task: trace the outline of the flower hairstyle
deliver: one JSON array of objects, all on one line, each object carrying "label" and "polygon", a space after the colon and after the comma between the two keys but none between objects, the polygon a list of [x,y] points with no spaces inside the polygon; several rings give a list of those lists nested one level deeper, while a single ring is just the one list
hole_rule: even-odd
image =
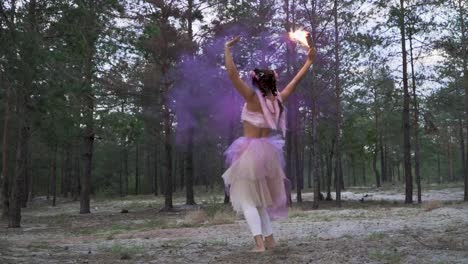
[{"label": "flower hairstyle", "polygon": [[275,96],[277,95],[278,91],[276,87],[276,81],[278,77],[277,73],[275,71],[267,69],[259,69],[255,68],[254,70],[250,72],[252,79],[252,83],[255,87],[259,88],[262,93],[264,97],[268,94],[270,93],[274,95]]},{"label": "flower hairstyle", "polygon": [[[278,75],[276,71],[268,69],[258,69],[256,68],[250,72],[252,79],[252,84],[258,88],[259,88],[263,96],[264,97],[265,97],[270,93],[276,96],[278,95],[278,91],[276,86],[276,82],[278,78]],[[278,102],[280,109],[280,117],[284,111],[284,107],[281,101],[279,99]]]}]

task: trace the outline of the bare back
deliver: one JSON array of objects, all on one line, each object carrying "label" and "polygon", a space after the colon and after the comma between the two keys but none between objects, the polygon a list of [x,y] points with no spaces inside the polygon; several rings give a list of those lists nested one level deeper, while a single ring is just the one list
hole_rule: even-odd
[{"label": "bare back", "polygon": [[[253,138],[269,137],[271,133],[272,129],[270,128],[262,128],[255,126],[247,121],[243,121],[244,135],[246,137],[255,137]],[[253,96],[250,100],[247,101],[247,106],[246,106],[248,110],[254,112],[263,113],[259,100],[257,96]]]}]

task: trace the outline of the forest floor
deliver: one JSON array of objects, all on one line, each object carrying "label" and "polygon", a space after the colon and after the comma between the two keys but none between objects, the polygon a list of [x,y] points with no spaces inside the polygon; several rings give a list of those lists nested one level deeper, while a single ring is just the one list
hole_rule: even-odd
[{"label": "forest floor", "polygon": [[[62,198],[54,208],[44,197],[37,197],[29,207],[23,210],[22,229],[8,229],[5,222],[0,222],[0,263],[204,263],[362,263],[468,263],[468,203],[461,202],[463,195],[462,189],[457,187],[433,188],[424,189],[423,204],[404,205],[401,186],[382,189],[353,188],[343,193],[344,201],[341,208],[337,208],[334,201],[322,201],[318,210],[312,210],[312,193],[304,193],[303,205],[294,205],[287,220],[274,222],[275,235],[279,240],[279,247],[263,253],[249,253],[253,243],[244,220],[233,213],[228,206],[223,205],[221,195],[201,194],[196,201],[202,205],[195,207],[182,206],[184,200],[182,194],[174,200],[176,207],[173,212],[161,212],[162,198],[151,196],[130,196],[122,198],[92,200],[92,214],[78,215],[79,203]],[[367,194],[363,202],[358,201]]]}]

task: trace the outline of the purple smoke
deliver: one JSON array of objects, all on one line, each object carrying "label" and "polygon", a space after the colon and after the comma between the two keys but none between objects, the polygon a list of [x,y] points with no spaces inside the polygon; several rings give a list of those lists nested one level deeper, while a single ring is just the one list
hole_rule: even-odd
[{"label": "purple smoke", "polygon": [[239,71],[245,77],[244,81],[251,87],[251,83],[248,72],[254,68],[275,68],[280,75],[278,88],[283,87],[285,80],[281,73],[285,69],[279,65],[284,65],[284,48],[290,44],[285,34],[280,35],[269,32],[253,32],[248,29],[237,26],[232,26],[225,28],[209,41],[200,54],[194,55],[186,55],[181,57],[174,73],[177,77],[171,94],[172,110],[176,113],[177,127],[176,143],[181,144],[185,143],[187,131],[196,130],[197,134],[207,139],[228,135],[233,128],[233,124],[239,124],[241,107],[244,101],[230,81],[224,68],[224,43],[238,34],[242,36],[241,42],[232,49],[233,55]]}]

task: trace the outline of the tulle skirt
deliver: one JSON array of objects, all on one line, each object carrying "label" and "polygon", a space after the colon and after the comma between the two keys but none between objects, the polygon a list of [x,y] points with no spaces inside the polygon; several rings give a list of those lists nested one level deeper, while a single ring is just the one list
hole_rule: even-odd
[{"label": "tulle skirt", "polygon": [[245,204],[266,208],[269,215],[272,220],[282,218],[286,218],[288,213],[286,190],[290,186],[288,180],[285,176],[283,168],[285,163],[283,154],[284,140],[278,136],[263,138],[253,138],[241,137],[234,141],[225,153],[227,164],[230,166],[222,176],[227,190],[229,193],[232,206],[237,213],[242,212],[242,205]]}]

